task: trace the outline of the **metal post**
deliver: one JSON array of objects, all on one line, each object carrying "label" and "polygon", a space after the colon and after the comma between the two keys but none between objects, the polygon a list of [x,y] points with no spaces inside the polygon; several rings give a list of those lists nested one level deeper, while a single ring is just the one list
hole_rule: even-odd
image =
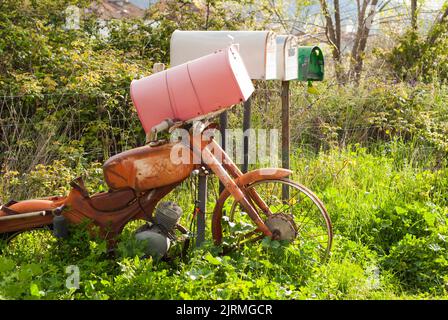
[{"label": "metal post", "polygon": [[249,151],[249,140],[248,131],[251,127],[251,98],[248,98],[244,103],[243,127],[243,131],[245,134],[243,142],[244,160],[243,166],[242,168],[242,172],[245,173],[248,171]]},{"label": "metal post", "polygon": [[[228,127],[228,116],[227,111],[220,113],[220,127],[221,141],[221,145],[222,149],[226,152],[226,130]],[[225,189],[223,184],[220,181],[219,186],[219,193],[220,193]]]},{"label": "metal post", "polygon": [[[286,169],[290,169],[290,88],[289,81],[282,81],[281,97],[282,105],[282,167]],[[282,192],[282,199],[286,202],[289,198],[289,189],[287,185],[283,185]]]},{"label": "metal post", "polygon": [[197,233],[196,246],[199,247],[205,240],[205,218],[207,198],[207,172],[200,168],[199,176],[198,197],[198,202],[197,223]]}]

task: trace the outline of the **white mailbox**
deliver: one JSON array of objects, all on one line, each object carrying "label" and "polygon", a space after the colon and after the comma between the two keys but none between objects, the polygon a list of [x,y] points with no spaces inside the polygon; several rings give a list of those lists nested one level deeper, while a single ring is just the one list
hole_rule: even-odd
[{"label": "white mailbox", "polygon": [[277,63],[276,71],[277,69],[277,74],[276,78],[279,80],[286,81],[293,80],[298,78],[298,41],[297,37],[290,35],[279,35],[276,39],[277,49],[277,53],[276,57]]},{"label": "white mailbox", "polygon": [[276,34],[270,31],[183,31],[177,30],[171,35],[170,52],[171,66],[175,66],[190,61],[226,47],[233,43],[239,45],[239,51],[251,79],[259,79],[268,80],[277,78],[276,67]]}]

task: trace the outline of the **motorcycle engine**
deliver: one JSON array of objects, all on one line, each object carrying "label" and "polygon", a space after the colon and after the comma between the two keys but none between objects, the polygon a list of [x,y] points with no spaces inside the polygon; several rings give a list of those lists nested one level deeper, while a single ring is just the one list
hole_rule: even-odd
[{"label": "motorcycle engine", "polygon": [[154,219],[154,223],[150,225],[147,225],[137,231],[135,236],[138,241],[145,241],[145,253],[155,258],[160,258],[166,255],[171,245],[171,241],[175,240],[174,230],[180,219],[183,213],[182,209],[174,202],[163,202],[156,208]]}]

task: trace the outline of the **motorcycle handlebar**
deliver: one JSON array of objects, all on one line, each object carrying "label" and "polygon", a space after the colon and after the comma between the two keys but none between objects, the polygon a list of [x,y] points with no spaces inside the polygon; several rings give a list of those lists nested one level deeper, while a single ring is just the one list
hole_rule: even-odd
[{"label": "motorcycle handlebar", "polygon": [[152,127],[151,132],[154,133],[158,133],[167,130],[172,126],[174,125],[174,124],[173,120],[169,119],[167,119]]}]

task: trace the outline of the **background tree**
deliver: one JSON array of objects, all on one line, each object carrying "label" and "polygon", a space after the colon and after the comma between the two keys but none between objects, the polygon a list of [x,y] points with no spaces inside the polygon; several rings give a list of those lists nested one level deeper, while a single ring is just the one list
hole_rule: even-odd
[{"label": "background tree", "polygon": [[356,0],[356,12],[357,22],[355,26],[356,30],[354,39],[349,57],[349,71],[345,70],[343,63],[342,33],[341,26],[342,24],[340,0],[334,0],[331,8],[330,1],[326,0],[319,0],[323,16],[324,16],[326,36],[331,48],[333,59],[335,63],[335,67],[336,77],[339,83],[343,84],[349,81],[353,81],[358,84],[362,73],[368,39],[371,31],[371,27],[377,15],[387,8],[391,1],[389,0],[382,1],[378,0]]},{"label": "background tree", "polygon": [[[446,49],[448,42],[448,2],[445,2],[444,6],[438,11],[430,28],[417,32],[415,22],[411,23],[411,28],[399,38],[394,48],[389,52],[385,54],[385,58],[388,62],[391,70],[393,70],[394,76],[399,80],[409,81],[440,82],[446,82],[448,79],[448,55]],[[412,12],[413,18],[414,21],[418,12]]]},{"label": "background tree", "polygon": [[417,0],[411,0],[411,26],[412,30],[417,30],[418,13],[417,12]]}]

